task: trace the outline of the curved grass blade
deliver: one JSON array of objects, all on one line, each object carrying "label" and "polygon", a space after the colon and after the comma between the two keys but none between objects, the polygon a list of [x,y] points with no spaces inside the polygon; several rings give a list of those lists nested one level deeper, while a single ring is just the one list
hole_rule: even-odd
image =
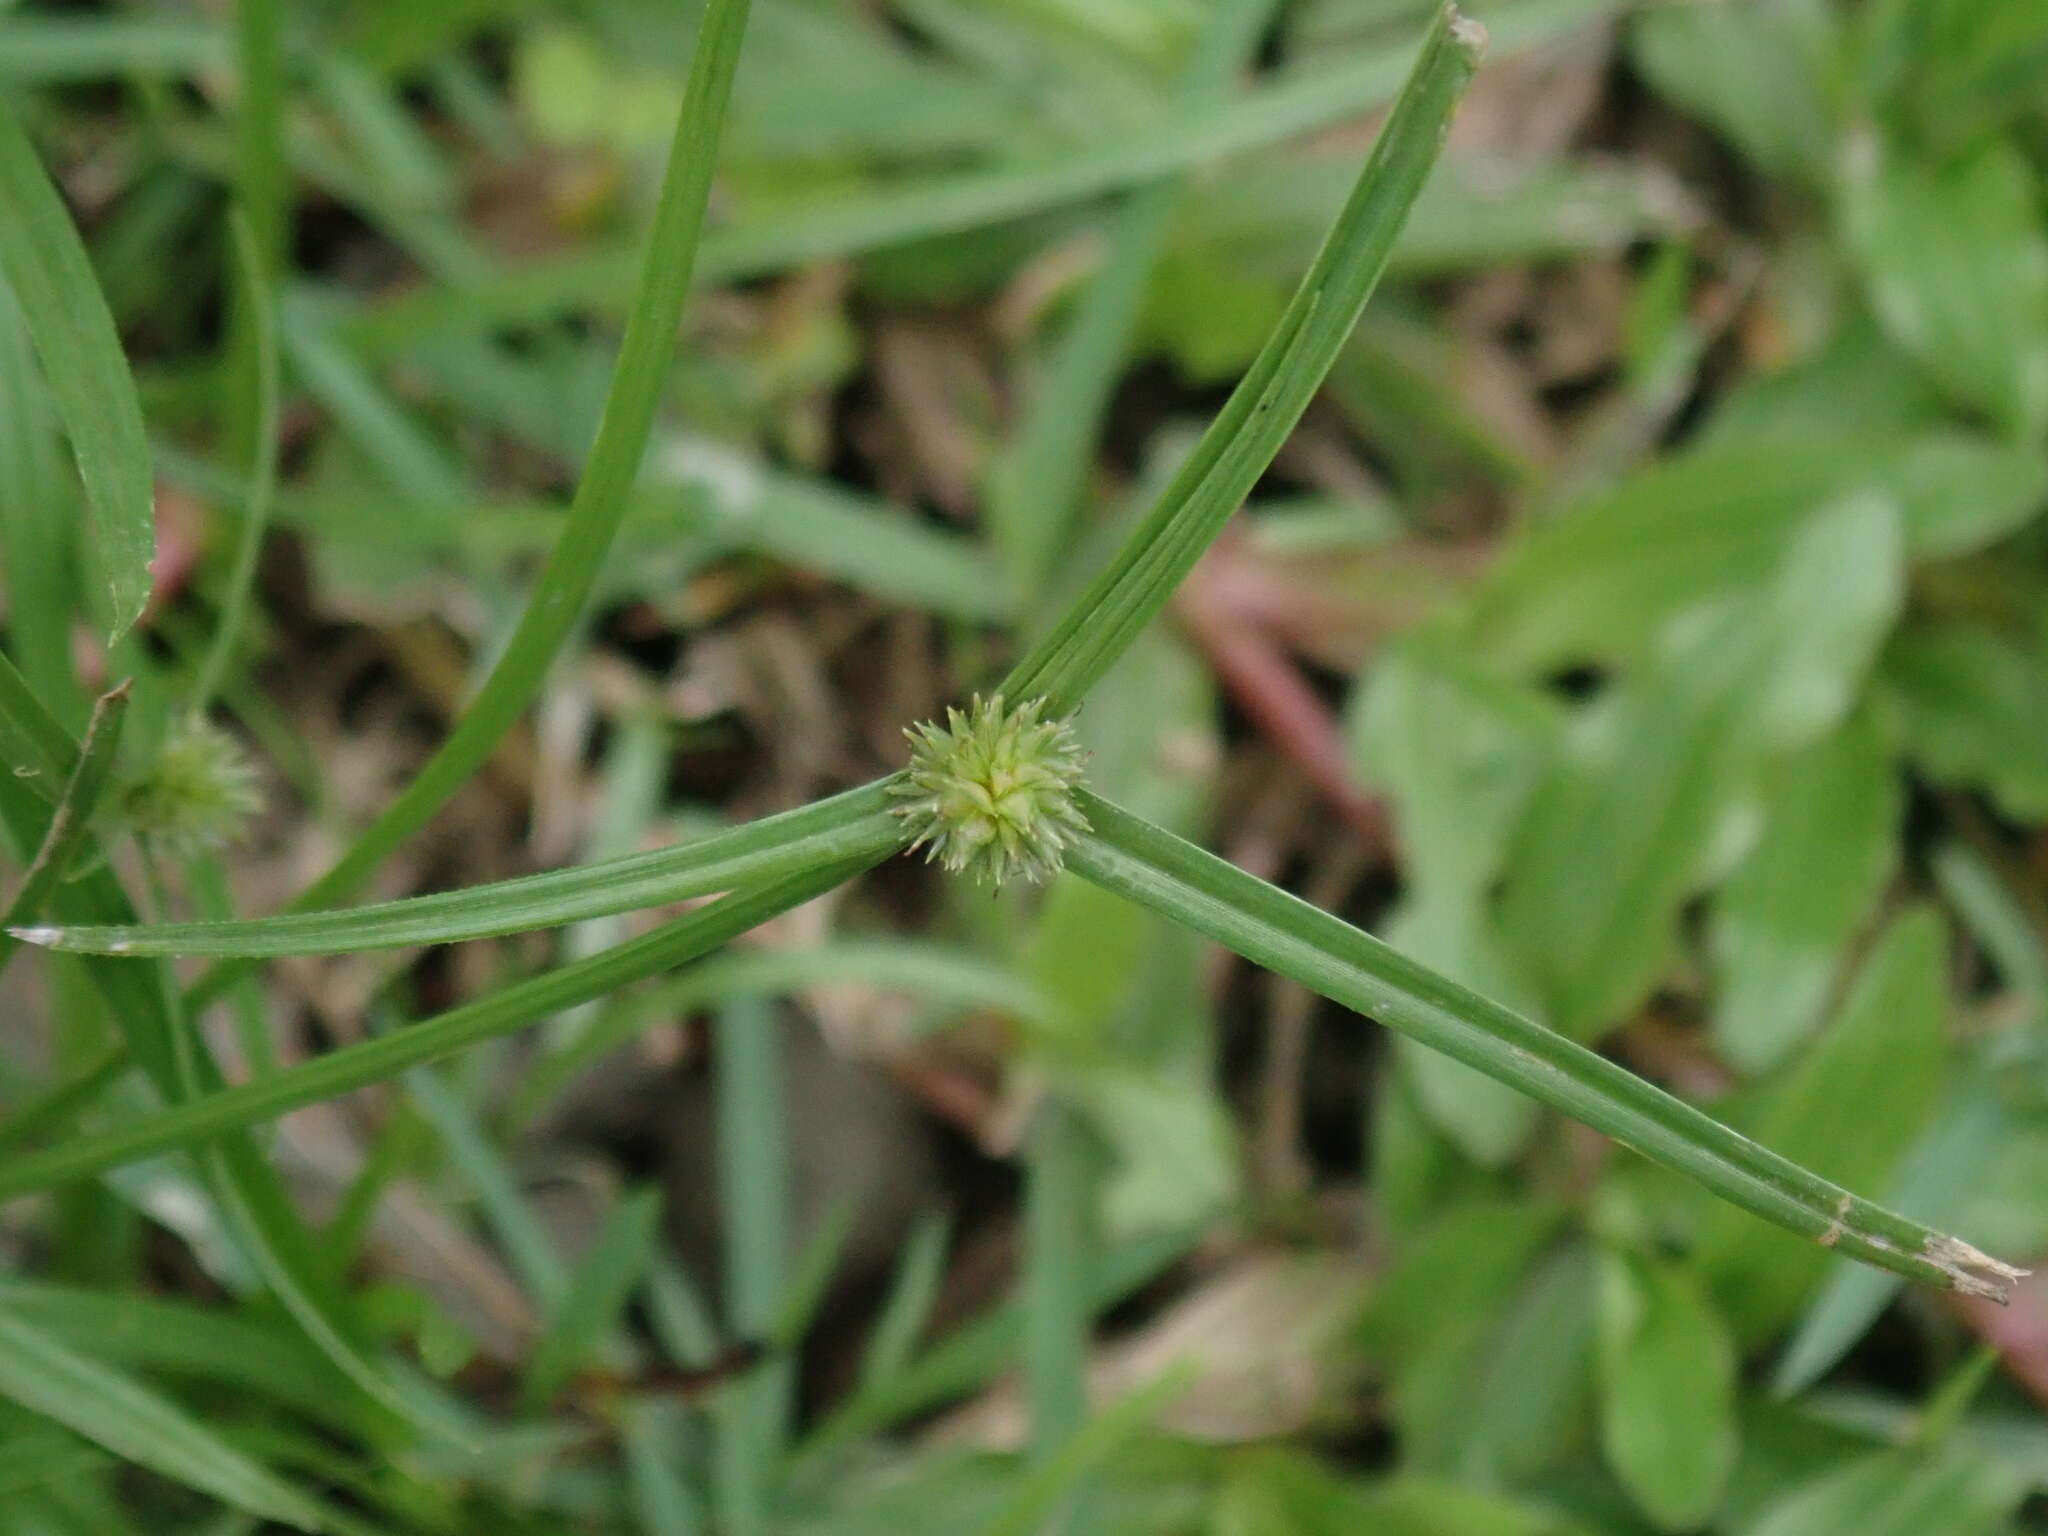
[{"label": "curved grass blade", "polygon": [[[351,891],[479,770],[530,703],[578,618],[625,514],[665,383],[691,282],[722,125],[750,9],[749,0],[712,0],[701,27],[640,278],[597,434],[564,525],[506,650],[433,758],[339,860],[293,903],[300,910],[318,907]],[[194,995],[215,995],[225,981],[218,967]]]},{"label": "curved grass blade", "polygon": [[197,955],[249,957],[334,953],[452,942],[557,926],[783,878],[801,870],[854,859],[877,860],[901,846],[904,837],[884,780],[827,799],[675,847],[488,885],[357,908],[218,922],[106,927],[47,926],[23,930],[17,937],[55,949],[115,955]]},{"label": "curved grass blade", "polygon": [[281,385],[275,293],[253,220],[238,208],[229,221],[237,265],[236,327],[247,335],[238,339],[235,360],[238,390],[246,393],[246,403],[237,399],[232,423],[235,437],[246,439],[252,465],[219,620],[195,684],[193,710],[203,712],[217,692],[247,619],[258,561],[278,478]]},{"label": "curved grass blade", "polygon": [[1051,1032],[1066,1024],[1058,1002],[1026,978],[970,953],[932,944],[870,939],[852,939],[770,951],[738,952],[706,962],[610,1006],[573,1039],[533,1064],[505,1104],[505,1118],[514,1123],[529,1121],[583,1073],[657,1021],[743,997],[781,996],[814,985],[851,982],[875,990],[896,991],[959,1011],[978,1009],[1000,1014],[1021,1025]]},{"label": "curved grass blade", "polygon": [[52,813],[41,846],[0,919],[0,969],[4,969],[20,942],[10,930],[33,919],[67,872],[75,855],[89,838],[89,822],[113,770],[131,685],[124,682],[96,701],[85,738],[69,778]]},{"label": "curved grass blade", "polygon": [[[228,1137],[201,1157],[211,1192],[270,1289],[311,1341],[374,1400],[431,1432],[440,1428],[413,1409],[353,1342],[333,1288],[276,1173],[247,1137]],[[128,1052],[168,1102],[176,1104],[220,1086],[220,1071],[201,1041],[186,1027],[175,986],[163,968],[97,957],[85,961],[86,973],[121,1030]],[[60,918],[132,923],[135,912],[120,882],[103,862],[52,891],[52,904]],[[19,845],[39,845],[51,820],[47,809],[14,774],[0,773],[0,811]],[[56,737],[41,744],[71,763],[79,754],[59,725],[50,722]],[[90,859],[98,841],[92,838],[80,850]]]},{"label": "curved grass blade", "polygon": [[571,1379],[616,1325],[651,1261],[660,1238],[660,1190],[648,1187],[625,1197],[610,1213],[589,1252],[577,1268],[528,1361],[519,1399],[528,1412],[541,1411]]},{"label": "curved grass blade", "polygon": [[1072,848],[1067,865],[1084,877],[1207,935],[1252,960],[1537,1098],[1709,1189],[1728,1202],[1850,1257],[1931,1285],[2002,1299],[2019,1273],[1952,1237],[1935,1232],[1821,1179],[1568,1039],[1452,983],[1361,931],[1085,791],[1079,798],[1093,830]]},{"label": "curved grass blade", "polygon": [[[1093,457],[1092,444],[1137,326],[1140,309],[1178,204],[1183,178],[1176,174],[1129,193],[1112,223],[1104,261],[1090,281],[1014,436],[998,454],[987,480],[988,521],[1015,592],[1040,593],[1057,558]],[[1182,110],[1211,103],[1251,54],[1271,21],[1275,0],[1252,0],[1248,3],[1216,7],[1174,92],[1174,106]]]},{"label": "curved grass blade", "polygon": [[1355,188],[1275,330],[1182,469],[1117,557],[1038,645],[1015,667],[997,691],[1012,699],[1048,698],[1048,715],[1071,713],[1094,683],[1165,603],[1278,453],[1345,343],[1383,270],[1404,222],[1440,150],[1453,111],[1472,77],[1486,33],[1447,4],[1440,10]]},{"label": "curved grass blade", "polygon": [[619,987],[691,961],[783,911],[823,893],[878,861],[881,854],[865,854],[732,894],[636,939],[511,986],[403,1030],[347,1047],[266,1077],[209,1093],[129,1126],[16,1159],[0,1170],[0,1200],[61,1183],[157,1153],[203,1142],[393,1076],[605,995]]},{"label": "curved grass blade", "polygon": [[[968,171],[769,213],[706,234],[698,269],[704,282],[732,282],[935,236],[975,229],[1137,187],[1210,160],[1246,154],[1354,119],[1391,101],[1402,80],[1402,54],[1377,49],[1344,62],[1257,87],[1230,103],[1186,105],[1111,143],[1089,143],[1038,161]],[[346,325],[345,336],[367,352],[385,355],[408,348],[422,337],[541,322],[564,311],[612,308],[631,278],[627,252],[605,251],[531,262],[461,286],[445,285],[392,299]],[[1502,55],[1548,43],[1615,13],[1615,0],[1519,0],[1488,21]]]},{"label": "curved grass blade", "polygon": [[318,1503],[217,1437],[211,1430],[128,1375],[72,1352],[38,1329],[0,1309],[0,1394],[66,1427],[123,1458],[259,1516],[314,1532],[326,1524]]},{"label": "curved grass blade", "polygon": [[119,638],[140,615],[149,596],[155,539],[152,469],[140,405],[113,320],[71,218],[13,110],[0,101],[0,275],[13,289],[80,471],[106,589],[111,638]]}]

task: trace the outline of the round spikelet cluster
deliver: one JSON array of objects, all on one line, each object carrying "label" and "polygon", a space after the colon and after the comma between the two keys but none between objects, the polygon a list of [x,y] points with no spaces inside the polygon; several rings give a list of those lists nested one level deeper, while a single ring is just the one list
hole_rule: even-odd
[{"label": "round spikelet cluster", "polygon": [[1007,711],[1000,693],[984,701],[978,694],[966,711],[949,707],[945,726],[930,721],[905,731],[913,750],[910,764],[892,791],[906,800],[894,810],[915,833],[911,847],[925,846],[927,857],[953,873],[971,869],[978,880],[999,885],[1016,876],[1038,884],[1060,870],[1065,848],[1089,826],[1073,798],[1083,774],[1083,754],[1068,720],[1042,720],[1043,698]]},{"label": "round spikelet cluster", "polygon": [[122,818],[131,830],[173,850],[190,854],[204,853],[234,842],[263,805],[256,774],[235,738],[204,720],[190,719],[173,728],[143,775],[128,786],[120,804]]}]

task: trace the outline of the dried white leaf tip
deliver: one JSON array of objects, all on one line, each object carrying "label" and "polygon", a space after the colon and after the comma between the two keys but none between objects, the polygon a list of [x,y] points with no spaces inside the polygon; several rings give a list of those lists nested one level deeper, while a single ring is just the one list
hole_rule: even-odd
[{"label": "dried white leaf tip", "polygon": [[971,869],[978,880],[998,885],[1017,876],[1038,884],[1060,870],[1065,850],[1089,825],[1073,799],[1083,777],[1083,754],[1068,720],[1042,720],[1043,698],[1007,710],[1000,694],[984,700],[977,694],[966,711],[949,707],[945,726],[929,721],[904,732],[912,747],[911,763],[892,789],[906,800],[894,810],[914,833],[911,847],[925,846],[927,859],[955,873]]},{"label": "dried white leaf tip", "polygon": [[1995,1259],[1960,1239],[1937,1235],[1923,1245],[1926,1256],[1946,1271],[1955,1290],[2005,1304],[2009,1299],[2012,1287],[2031,1272]]}]

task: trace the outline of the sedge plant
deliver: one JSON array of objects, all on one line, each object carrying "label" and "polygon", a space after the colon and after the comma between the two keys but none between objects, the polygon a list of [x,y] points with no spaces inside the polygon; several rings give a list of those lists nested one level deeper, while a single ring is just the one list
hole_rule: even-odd
[{"label": "sedge plant", "polygon": [[[1384,267],[1479,58],[1483,29],[1443,8],[1350,196],[1269,338],[1183,466],[1113,560],[997,685],[945,719],[909,728],[909,764],[896,774],[824,800],[671,848],[474,888],[363,907],[292,911],[271,918],[160,924],[112,921],[106,908],[13,929],[16,938],[62,951],[112,957],[211,956],[239,966],[266,957],[443,943],[528,931],[699,897],[718,897],[644,935],[508,986],[409,1027],[228,1087],[215,1074],[185,1086],[156,1114],[12,1158],[0,1172],[0,1199],[49,1188],[171,1150],[218,1148],[282,1113],[402,1074],[707,955],[739,934],[915,847],[949,872],[992,884],[1073,874],[1128,899],[1572,1116],[1745,1210],[1842,1254],[1934,1287],[2002,1299],[2019,1272],[1970,1246],[1830,1183],[1582,1046],[1427,969],[1364,932],[1091,793],[1067,722],[1141,629],[1151,622],[1269,465],[1336,359]],[[576,506],[593,526],[551,564],[518,636],[440,758],[302,906],[346,890],[477,765],[531,696],[536,664],[559,646],[607,540],[651,417],[652,389],[667,351],[630,327],[615,386],[644,408],[609,412]],[[702,160],[690,185],[657,223],[655,249],[682,254],[681,274],[650,256],[646,285],[661,312],[679,306],[702,210]],[[7,728],[58,776],[79,774],[79,748],[0,667]],[[745,6],[713,5],[692,101],[717,96],[715,66],[729,74]]]}]

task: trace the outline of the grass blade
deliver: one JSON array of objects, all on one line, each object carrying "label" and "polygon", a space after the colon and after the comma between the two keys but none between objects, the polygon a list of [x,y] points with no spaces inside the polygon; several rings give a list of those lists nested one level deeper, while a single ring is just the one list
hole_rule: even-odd
[{"label": "grass blade", "polygon": [[[1209,160],[1252,152],[1382,107],[1402,82],[1400,53],[1376,50],[1363,57],[1254,90],[1221,108],[1203,104],[1167,113],[1159,122],[1108,144],[1092,143],[1044,161],[917,180],[913,185],[774,212],[712,232],[705,239],[698,270],[707,283],[744,280],[813,262],[979,227],[1130,189]],[[375,352],[402,350],[428,334],[471,333],[497,326],[533,323],[569,310],[612,309],[631,278],[626,252],[607,252],[532,263],[461,287],[449,285],[384,303],[346,328],[350,339]],[[1522,0],[1488,22],[1501,55],[1550,42],[1614,13],[1613,0]]]},{"label": "grass blade", "polygon": [[590,1251],[578,1267],[528,1361],[520,1401],[530,1413],[545,1407],[617,1324],[627,1302],[651,1263],[660,1234],[661,1199],[658,1188],[635,1191],[612,1210]]},{"label": "grass blade", "polygon": [[623,519],[662,393],[691,281],[720,134],[748,16],[750,0],[713,0],[702,24],[636,294],[595,442],[580,478],[570,513],[510,642],[445,742],[407,788],[358,838],[349,851],[296,901],[297,909],[316,908],[354,889],[386,856],[430,818],[484,763],[539,690],[552,661],[575,624]]},{"label": "grass blade", "polygon": [[[1147,287],[1178,203],[1182,177],[1172,176],[1131,193],[1114,221],[1103,265],[1090,282],[1016,433],[992,466],[987,488],[989,528],[1004,554],[1013,589],[1030,595],[1041,591],[1054,563],[1093,457],[1093,441],[1134,333]],[[1212,102],[1255,47],[1274,14],[1273,0],[1252,0],[1245,4],[1217,6],[1174,94],[1181,108]]]},{"label": "grass blade", "polygon": [[57,949],[127,955],[269,956],[334,953],[450,942],[551,927],[783,878],[802,870],[852,859],[876,860],[901,845],[901,823],[887,808],[895,802],[879,782],[683,845],[499,883],[358,908],[222,922],[92,928],[53,926],[31,929],[20,937]]},{"label": "grass blade", "polygon": [[[713,1067],[716,1073],[718,1168],[728,1330],[738,1339],[770,1339],[784,1295],[790,1240],[790,1179],[782,1039],[775,1002],[748,997],[728,1004],[716,1017]],[[795,1381],[792,1361],[772,1353],[729,1388],[719,1403],[714,1473],[722,1526],[738,1536],[767,1536],[773,1475],[787,1436]]]},{"label": "grass blade", "polygon": [[[1025,1206],[1026,1235],[1024,1364],[1030,1402],[1032,1449],[1037,1461],[1048,1464],[1069,1446],[1088,1420],[1087,1365],[1092,1336],[1092,1292],[1098,1164],[1092,1133],[1069,1106],[1054,1099],[1043,1105],[1030,1137]],[[1070,1483],[1062,1488],[1057,1515],[1049,1506],[1041,1516],[1049,1533],[1069,1531],[1083,1524],[1083,1489]]]},{"label": "grass blade", "polygon": [[318,1504],[224,1442],[211,1431],[127,1375],[72,1353],[37,1329],[0,1310],[0,1393],[38,1414],[58,1422],[117,1455],[257,1515],[312,1532],[325,1524]]},{"label": "grass blade", "polygon": [[1079,798],[1094,830],[1069,853],[1068,866],[1084,877],[1190,927],[1250,959],[1539,1099],[1705,1187],[1728,1202],[1841,1253],[1933,1286],[2002,1297],[2018,1273],[1962,1243],[1861,1199],[1758,1145],[1613,1063],[1535,1023],[1448,981],[1364,933],[1085,791]]},{"label": "grass blade", "polygon": [[1474,71],[1485,32],[1447,4],[1438,14],[1413,70],[1342,213],[1273,333],[1182,469],[1120,553],[1047,636],[1011,672],[998,691],[1012,699],[1048,698],[1050,715],[1068,714],[1144,625],[1159,611],[1279,451],[1351,333],[1441,146],[1452,113]]},{"label": "grass blade", "polygon": [[193,710],[204,711],[217,692],[247,619],[258,561],[278,478],[281,386],[275,292],[252,219],[237,210],[230,221],[238,278],[236,325],[248,339],[238,340],[235,360],[238,393],[246,393],[246,404],[237,398],[231,420],[236,438],[245,440],[251,462],[249,485],[243,503],[221,614],[195,685]]},{"label": "grass blade", "polygon": [[100,797],[113,772],[130,686],[125,682],[96,701],[83,746],[51,816],[41,846],[0,918],[0,969],[4,969],[20,942],[10,930],[33,919],[68,871],[75,855],[89,838],[89,823]]},{"label": "grass blade", "polygon": [[131,1064],[125,1045],[115,1041],[86,1066],[64,1080],[45,1089],[10,1111],[0,1126],[0,1156],[71,1120],[77,1111],[96,1100]]},{"label": "grass blade", "polygon": [[0,102],[0,274],[13,289],[78,464],[105,583],[111,636],[116,639],[139,618],[150,592],[155,543],[153,480],[141,409],[112,318],[76,229],[13,109]]},{"label": "grass blade", "polygon": [[876,860],[844,861],[733,894],[643,936],[586,959],[543,974],[393,1034],[350,1046],[269,1076],[216,1091],[124,1128],[17,1159],[0,1171],[0,1199],[80,1178],[142,1157],[218,1137],[459,1052],[480,1041],[515,1030],[702,955],[782,911],[822,894]]}]

